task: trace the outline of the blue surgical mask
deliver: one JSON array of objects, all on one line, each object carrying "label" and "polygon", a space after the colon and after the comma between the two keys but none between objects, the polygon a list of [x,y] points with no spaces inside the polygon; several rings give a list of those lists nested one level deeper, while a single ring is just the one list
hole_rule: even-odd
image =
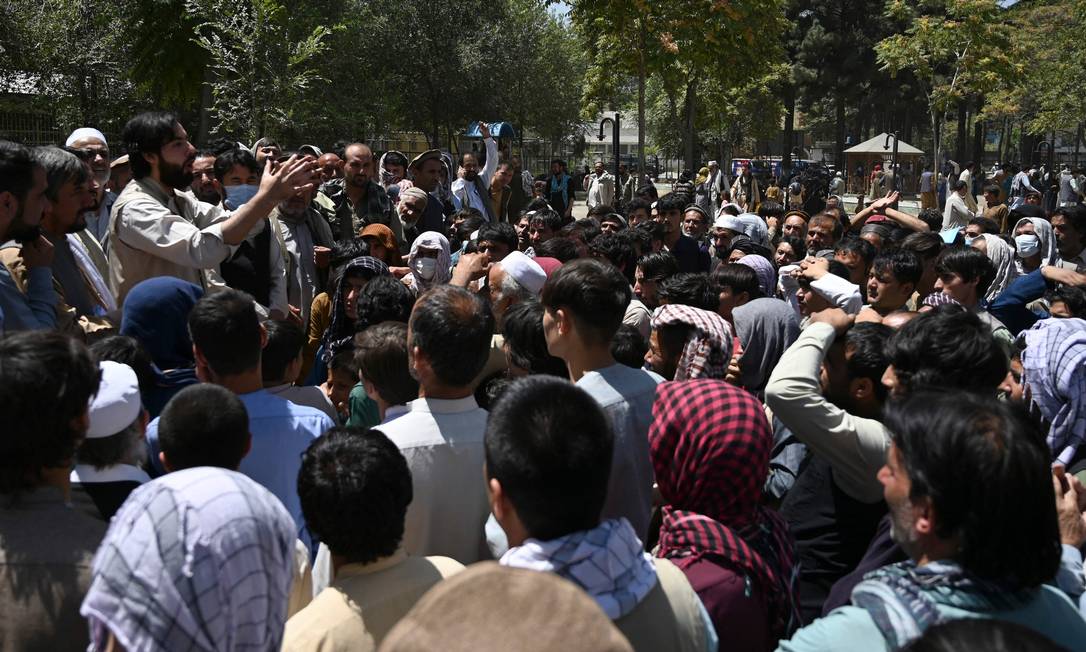
[{"label": "blue surgical mask", "polygon": [[964,238],[964,242],[965,246],[970,247],[977,238],[978,237],[973,237],[966,235]]},{"label": "blue surgical mask", "polygon": [[258,192],[260,186],[253,184],[242,184],[240,185],[230,186],[224,187],[226,197],[225,202],[228,208],[235,210],[250,201]]}]

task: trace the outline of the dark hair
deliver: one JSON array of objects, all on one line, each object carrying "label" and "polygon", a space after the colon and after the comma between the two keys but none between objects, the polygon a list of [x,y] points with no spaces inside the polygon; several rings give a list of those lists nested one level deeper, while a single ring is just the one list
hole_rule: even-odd
[{"label": "dark hair", "polygon": [[0,340],[0,411],[6,417],[0,437],[0,493],[8,494],[32,488],[41,482],[41,469],[66,467],[71,461],[84,431],[73,428],[73,422],[87,414],[89,401],[97,392],[100,380],[99,368],[84,345],[72,338],[54,331],[13,332]]},{"label": "dark hair", "polygon": [[361,376],[373,385],[383,401],[391,405],[401,405],[418,398],[419,392],[419,383],[410,375],[407,342],[407,324],[402,322],[387,321],[371,327],[356,335],[354,353],[356,365]]},{"label": "dark hair", "polygon": [[139,114],[130,119],[125,125],[122,131],[123,148],[129,153],[129,161],[133,179],[140,179],[151,174],[151,165],[142,154],[151,153],[158,154],[162,146],[174,139],[175,127],[179,122],[176,114],[169,112],[153,111]]},{"label": "dark hair", "polygon": [[210,382],[187,386],[172,397],[163,410],[158,421],[159,446],[173,469],[177,470],[199,466],[211,466],[236,470],[247,453],[250,442],[249,417],[244,404],[234,393]]},{"label": "dark hair", "polygon": [[563,237],[553,237],[535,247],[536,256],[555,258],[563,263],[567,263],[580,258],[580,253],[577,245],[571,238]]},{"label": "dark hair", "polygon": [[[636,256],[641,252],[651,252],[652,244],[654,236],[652,231],[648,229],[642,229],[639,224],[637,228],[627,228],[616,233],[628,242]],[[636,268],[636,259],[631,267]],[[648,222],[651,225],[656,223]]]},{"label": "dark hair", "polygon": [[214,173],[217,180],[221,183],[227,174],[236,166],[240,166],[244,167],[255,174],[260,175],[261,169],[253,154],[247,149],[236,148],[222,153],[217,156],[214,165]]},{"label": "dark hair", "polygon": [[926,224],[927,224],[932,234],[937,234],[942,229],[943,219],[943,213],[937,209],[930,208],[920,211],[918,218]]},{"label": "dark hair", "polygon": [[807,253],[806,245],[803,239],[795,236],[783,236],[778,243],[778,245],[782,243],[788,244],[792,249],[795,254],[797,261],[804,259]]},{"label": "dark hair", "polygon": [[545,541],[597,526],[607,493],[613,450],[613,433],[599,404],[584,391],[567,381],[547,376],[531,376],[512,383],[493,407],[488,418],[485,438],[486,470],[488,477],[498,480],[531,537]]},{"label": "dark hair", "polygon": [[760,298],[762,294],[758,276],[754,269],[744,264],[736,263],[726,263],[718,266],[713,275],[712,279],[714,291],[719,294],[724,287],[730,288],[733,294],[747,293],[750,299]]},{"label": "dark hair", "polygon": [[685,195],[672,192],[661,197],[658,201],[656,207],[658,212],[661,214],[672,211],[677,211],[682,212],[688,203]]},{"label": "dark hair", "polygon": [[988,652],[1066,652],[1066,649],[1056,644],[1048,638],[1029,627],[1008,621],[984,618],[960,618],[932,625],[925,630],[922,635],[902,650],[909,652],[971,652],[977,650]]},{"label": "dark hair", "polygon": [[905,392],[910,393],[927,389],[940,388],[972,391],[994,396],[995,390],[1006,376],[1008,368],[1007,357],[992,335],[990,328],[971,312],[958,305],[944,305],[920,314],[894,332],[887,342],[887,352],[899,383]]},{"label": "dark hair", "polygon": [[354,344],[352,340],[340,348],[329,360],[327,366],[327,371],[331,374],[338,373],[348,375],[357,382],[358,371],[354,355]]},{"label": "dark hair", "polygon": [[999,185],[990,184],[983,187],[983,193],[988,194],[992,194],[998,197],[1001,193],[1001,189]]},{"label": "dark hair", "polygon": [[665,226],[655,221],[650,220],[639,223],[634,229],[636,231],[643,231],[648,233],[650,240],[649,245],[651,248],[651,241],[663,241],[665,236]]},{"label": "dark hair", "polygon": [[541,301],[544,307],[551,312],[564,309],[570,312],[582,338],[586,341],[601,344],[609,342],[621,323],[633,294],[628,282],[612,265],[593,259],[579,259],[563,265],[551,275],[543,287]]},{"label": "dark hair", "polygon": [[480,229],[486,222],[485,218],[474,208],[468,208],[459,212],[465,214],[463,220],[456,228],[455,237],[461,243],[469,240],[472,233]]},{"label": "dark hair", "polygon": [[628,281],[632,283],[634,275],[635,261],[634,249],[630,239],[617,233],[613,234],[604,233],[593,239],[589,245],[590,252],[597,257],[603,257],[621,271]]},{"label": "dark hair", "polygon": [[645,279],[653,281],[661,281],[678,273],[679,269],[677,260],[674,255],[668,252],[657,252],[643,255],[637,262],[636,266],[640,268]]},{"label": "dark hair", "polygon": [[862,259],[865,266],[869,266],[877,254],[876,248],[869,241],[856,237],[850,236],[842,239],[835,244],[834,253],[849,253],[857,255]]},{"label": "dark hair", "polygon": [[[929,498],[936,517],[935,534],[942,539],[954,539],[959,543],[955,559],[965,571],[981,579],[1003,581],[1013,589],[1038,587],[1055,576],[1062,555],[1055,504],[1052,497],[1051,454],[1042,434],[1020,410],[986,396],[965,392],[919,392],[905,400],[888,404],[884,421],[894,440],[911,483],[910,500]],[[1014,528],[1006,528],[1008,522],[1016,523]]]},{"label": "dark hair", "polygon": [[872,382],[876,396],[880,401],[886,399],[887,389],[880,381],[890,363],[885,344],[894,331],[890,326],[879,323],[865,322],[853,325],[847,332],[844,339],[846,350],[849,354],[847,358],[847,368],[850,379],[868,379]]},{"label": "dark hair", "polygon": [[517,302],[506,310],[502,326],[502,331],[511,364],[525,370],[530,374],[547,374],[567,378],[568,372],[565,361],[550,354],[547,345],[542,320],[544,310],[539,301],[533,298]]},{"label": "dark hair", "polygon": [[157,382],[152,360],[140,341],[133,337],[124,335],[112,335],[97,341],[89,346],[89,350],[96,362],[111,361],[128,365],[136,373],[141,393],[149,392],[156,386]]},{"label": "dark hair", "polygon": [[31,149],[21,144],[5,140],[0,140],[0,193],[11,192],[22,204],[34,184],[34,168],[39,166],[34,159]]},{"label": "dark hair", "polygon": [[619,328],[612,339],[611,346],[611,353],[617,362],[635,369],[641,369],[644,365],[644,358],[649,349],[648,341],[635,326],[623,323]]},{"label": "dark hair", "polygon": [[[847,280],[850,278],[850,270],[842,262],[835,260],[828,260],[828,272],[834,275]],[[801,279],[801,285],[804,280]]]},{"label": "dark hair", "polygon": [[511,224],[504,222],[483,224],[479,229],[478,242],[487,241],[504,244],[508,247],[510,252],[518,250],[518,242],[516,232]]},{"label": "dark hair", "polygon": [[66,183],[72,181],[77,184],[85,182],[89,176],[86,167],[81,159],[71,152],[61,148],[49,146],[36,148],[33,153],[35,162],[44,169],[46,177],[46,196],[52,201],[57,201],[59,189]]},{"label": "dark hair", "polygon": [[558,213],[553,210],[548,208],[526,213],[526,215],[530,215],[530,220],[529,225],[539,225],[555,233],[557,233],[562,227],[562,218]]},{"label": "dark hair", "polygon": [[332,250],[330,255],[329,272],[325,290],[330,296],[334,296],[344,268],[352,260],[359,257],[369,255],[369,246],[362,237],[355,237],[350,239],[336,241],[332,246]]},{"label": "dark hair", "polygon": [[[267,340],[262,353],[262,378],[265,383],[279,383],[284,380],[284,376],[290,364],[298,358],[306,341],[306,337],[300,325],[286,320],[268,320],[263,323],[267,334]],[[294,379],[285,379],[289,382]]]},{"label": "dark hair", "polygon": [[874,260],[871,267],[877,274],[882,274],[888,271],[900,283],[911,283],[914,287],[918,284],[923,273],[923,264],[918,254],[906,249],[895,249],[881,252]]},{"label": "dark hair", "polygon": [[645,185],[637,188],[635,192],[635,197],[643,201],[647,198],[656,201],[659,197],[658,191],[655,185]]},{"label": "dark hair", "polygon": [[782,217],[785,212],[785,207],[780,203],[772,201],[765,201],[761,203],[757,214],[765,220],[770,217]]},{"label": "dark hair", "polygon": [[569,224],[568,224],[559,231],[558,235],[562,237],[568,237],[582,240],[585,244],[589,244],[602,233],[599,222],[593,217],[579,219]]},{"label": "dark hair", "polygon": [[658,287],[658,293],[661,299],[665,299],[670,304],[680,304],[715,312],[719,306],[718,292],[712,289],[707,273],[686,273],[680,272],[661,281]]},{"label": "dark hair", "polygon": [[378,324],[389,321],[401,322],[405,323],[409,320],[414,303],[414,297],[409,289],[401,282],[390,276],[376,276],[370,280],[360,292],[357,301],[357,315],[356,330],[361,331]]},{"label": "dark hair", "polygon": [[204,295],[189,312],[188,325],[193,344],[205,358],[212,371],[223,376],[236,375],[254,368],[261,362],[261,328],[252,297],[246,293],[231,288]]},{"label": "dark hair", "polygon": [[1065,218],[1069,224],[1077,233],[1086,235],[1086,207],[1078,204],[1059,207],[1054,210],[1050,218],[1059,215]]},{"label": "dark hair", "polygon": [[433,288],[420,296],[410,317],[410,325],[413,337],[410,346],[419,348],[426,357],[437,378],[445,384],[457,387],[467,386],[485,366],[494,326],[494,317],[478,296],[460,287],[445,285]]},{"label": "dark hair", "polygon": [[811,217],[808,221],[808,230],[816,223],[832,223],[832,229],[831,234],[834,241],[839,240],[843,234],[843,226],[839,218],[832,213],[822,212]]},{"label": "dark hair", "polygon": [[144,438],[142,414],[137,419],[120,431],[109,436],[83,439],[75,453],[75,463],[91,465],[98,471],[121,463],[143,463],[142,459],[134,459],[142,455]]},{"label": "dark hair", "polygon": [[[913,233],[905,237],[900,246],[901,249],[911,251],[917,254],[924,262],[936,258],[943,249],[944,245],[942,239],[938,234],[937,229],[932,232],[921,232]],[[940,215],[940,224],[942,219]]]},{"label": "dark hair", "polygon": [[643,199],[635,198],[626,203],[624,209],[627,217],[635,211],[644,209],[646,213],[651,214],[651,204]]},{"label": "dark hair", "polygon": [[966,188],[968,184],[960,179],[951,183],[951,189],[956,192],[957,191]]},{"label": "dark hair", "polygon": [[1054,302],[1063,302],[1067,307],[1073,318],[1086,319],[1086,289],[1076,286],[1064,285],[1046,294],[1046,299],[1050,305]]},{"label": "dark hair", "polygon": [[975,217],[969,220],[968,224],[980,226],[982,233],[993,234],[998,235],[1000,232],[1000,226],[992,219],[984,217]]},{"label": "dark hair", "polygon": [[307,527],[314,537],[327,544],[332,553],[352,563],[369,563],[394,554],[399,547],[404,534],[406,510],[413,498],[412,476],[405,458],[396,445],[378,430],[344,427],[332,429],[313,441],[303,455],[297,481],[297,490]]},{"label": "dark hair", "polygon": [[953,273],[959,275],[965,283],[977,280],[976,293],[978,297],[984,297],[996,274],[994,265],[986,254],[972,247],[950,247],[942,251],[936,261],[936,272],[941,275]]}]

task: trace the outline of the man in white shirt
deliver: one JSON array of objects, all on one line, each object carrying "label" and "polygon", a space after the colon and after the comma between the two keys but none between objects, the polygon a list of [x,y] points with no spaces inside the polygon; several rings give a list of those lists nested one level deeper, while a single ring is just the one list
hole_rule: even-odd
[{"label": "man in white shirt", "polygon": [[965,181],[959,180],[952,185],[953,192],[948,194],[945,208],[942,230],[959,229],[965,227],[972,218],[976,217],[975,211],[970,210],[966,201],[966,196],[968,192],[968,187]]},{"label": "man in white shirt", "polygon": [[377,427],[402,451],[412,474],[413,498],[406,517],[403,547],[408,554],[418,556],[446,555],[466,565],[489,557],[484,528],[490,511],[483,479],[484,453],[483,442],[488,412],[479,407],[474,398],[475,379],[485,364],[493,330],[493,318],[481,299],[463,288],[443,284],[423,294],[416,303],[408,326],[407,336],[410,372],[419,382],[419,398],[407,404],[407,413]]},{"label": "man in white shirt", "polygon": [[250,201],[233,213],[225,213],[218,207],[200,202],[178,190],[190,186],[196,150],[189,141],[187,133],[173,113],[149,112],[134,117],[124,127],[124,141],[134,147],[129,156],[134,178],[124,189],[114,205],[110,218],[109,281],[118,303],[122,303],[129,290],[139,282],[157,276],[171,276],[207,287],[203,271],[214,270],[233,253],[234,249],[258,228],[276,205],[298,191],[312,186],[311,177],[317,166],[300,159],[292,159],[273,171],[269,163],[260,181],[259,190]]},{"label": "man in white shirt", "polygon": [[464,152],[460,158],[459,165],[463,174],[453,181],[451,188],[453,202],[457,211],[469,207],[477,209],[491,222],[495,222],[489,192],[490,185],[498,164],[498,150],[496,141],[492,138],[486,123],[480,123],[479,128],[484,140],[486,151],[486,160],[480,172],[477,156],[472,152]]},{"label": "man in white shirt", "polygon": [[590,209],[600,206],[613,206],[615,194],[615,176],[606,171],[602,160],[596,160],[594,166],[594,173],[585,177],[583,181],[583,189],[587,192],[586,205]]}]

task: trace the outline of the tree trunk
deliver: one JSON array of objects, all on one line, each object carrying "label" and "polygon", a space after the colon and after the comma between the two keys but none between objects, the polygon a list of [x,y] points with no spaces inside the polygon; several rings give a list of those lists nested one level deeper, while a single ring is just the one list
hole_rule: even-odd
[{"label": "tree trunk", "polygon": [[[987,122],[978,118],[974,121],[972,151],[972,160],[979,165],[983,165],[983,161],[985,148],[985,140],[987,129]],[[975,115],[979,115],[979,113],[983,108],[984,99],[979,95],[975,100]]]},{"label": "tree trunk", "polygon": [[844,158],[845,140],[845,97],[843,92],[837,92],[835,95],[835,129],[836,133],[834,162],[837,169],[841,169],[845,162]]},{"label": "tree trunk", "polygon": [[647,77],[645,54],[645,29],[643,23],[643,18],[638,18],[637,25],[639,37],[638,60],[638,116],[637,120],[638,128],[638,168],[639,182],[635,191],[645,184],[646,173],[645,152],[645,135],[646,131],[645,100]]},{"label": "tree trunk", "polygon": [[963,163],[966,156],[966,144],[968,116],[966,102],[963,100],[958,102],[957,109],[958,114],[957,127],[957,141],[955,145],[955,158],[959,165]]},{"label": "tree trunk", "polygon": [[793,85],[787,84],[785,88],[784,100],[786,112],[785,119],[783,139],[783,149],[780,175],[783,183],[791,171],[792,167],[792,150],[794,138],[795,114],[795,89]]},{"label": "tree trunk", "polygon": [[684,131],[685,151],[685,164],[687,169],[695,170],[699,167],[695,158],[697,134],[695,128],[696,100],[696,74],[691,73],[686,87]]}]

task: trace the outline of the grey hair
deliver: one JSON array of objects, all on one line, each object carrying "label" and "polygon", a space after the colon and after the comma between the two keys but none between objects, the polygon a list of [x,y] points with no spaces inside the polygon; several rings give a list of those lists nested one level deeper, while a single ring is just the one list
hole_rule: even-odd
[{"label": "grey hair", "polygon": [[36,147],[34,153],[35,162],[44,168],[47,182],[46,195],[52,202],[56,200],[60,189],[64,184],[70,181],[77,183],[85,182],[89,176],[83,161],[76,155],[59,147],[52,146]]},{"label": "grey hair", "polygon": [[76,453],[76,462],[93,465],[98,470],[121,464],[129,464],[135,466],[141,465],[146,457],[146,443],[142,418],[138,417],[135,421],[119,433],[107,437],[84,439]]},{"label": "grey hair", "polygon": [[501,299],[512,297],[517,301],[523,301],[539,297],[520,284],[512,275],[505,273],[500,286],[500,295]]}]

